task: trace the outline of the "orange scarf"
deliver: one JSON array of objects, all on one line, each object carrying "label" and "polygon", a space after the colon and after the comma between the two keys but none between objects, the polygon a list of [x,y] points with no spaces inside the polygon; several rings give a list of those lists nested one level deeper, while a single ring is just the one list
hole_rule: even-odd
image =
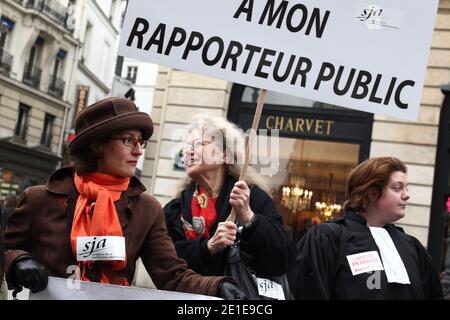
[{"label": "orange scarf", "polygon": [[[101,173],[90,173],[92,174],[82,175],[75,174],[74,179],[76,188],[80,194],[77,200],[75,210],[70,238],[73,252],[76,257],[76,247],[77,237],[90,236],[123,236],[122,230],[114,202],[120,199],[121,193],[128,189],[130,178],[123,178]],[[127,261],[115,260],[117,261],[103,261],[100,283],[111,283],[123,285],[129,285],[126,278],[117,279],[116,272],[125,268]],[[90,281],[85,274],[86,267],[92,268],[95,261],[80,261],[79,265],[81,269],[81,280]],[[91,202],[94,202],[94,207]]]}]

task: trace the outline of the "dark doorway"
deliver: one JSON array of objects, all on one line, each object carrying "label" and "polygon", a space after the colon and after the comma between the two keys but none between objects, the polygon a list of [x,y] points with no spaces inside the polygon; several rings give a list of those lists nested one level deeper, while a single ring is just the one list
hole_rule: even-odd
[{"label": "dark doorway", "polygon": [[445,231],[447,221],[447,209],[446,202],[450,193],[450,84],[443,87],[442,91],[445,96],[440,115],[437,148],[435,164],[435,169],[432,200],[430,216],[430,223],[428,241],[428,251],[433,259],[437,270],[442,272],[444,264],[446,251],[445,242],[446,244]]}]

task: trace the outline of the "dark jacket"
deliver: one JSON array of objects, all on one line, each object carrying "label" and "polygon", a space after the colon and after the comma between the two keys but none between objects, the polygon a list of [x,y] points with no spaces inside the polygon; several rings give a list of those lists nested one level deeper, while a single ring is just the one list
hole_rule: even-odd
[{"label": "dark jacket", "polygon": [[[293,263],[295,259],[295,245],[284,229],[281,216],[277,213],[271,197],[257,186],[251,188],[250,206],[255,215],[255,220],[251,227],[243,230],[241,238],[241,250],[250,256],[250,265],[256,272],[258,276],[276,276],[284,274]],[[182,192],[181,197],[170,201],[164,208],[168,232],[174,242],[178,256],[186,260],[191,268],[202,275],[223,275],[225,266],[225,255],[223,251],[211,256],[207,248],[207,239],[201,238],[194,240],[187,240],[180,217],[192,224],[191,203],[193,193],[196,185],[192,184],[188,189]],[[230,194],[236,180],[227,176],[216,203],[217,221],[211,226],[210,235],[214,235],[219,222],[225,221],[231,211],[231,205],[229,204]]]},{"label": "dark jacket", "polygon": [[5,230],[8,224],[9,217],[14,210],[14,208],[6,208],[6,207],[0,210],[2,210],[2,226],[4,230]]},{"label": "dark jacket", "polygon": [[298,247],[298,262],[290,275],[292,275],[296,299],[390,299],[442,299],[442,291],[437,273],[431,260],[425,249],[417,239],[407,234],[400,228],[392,224],[388,224],[384,227],[389,234],[404,264],[411,284],[388,283],[386,275],[384,270],[361,273],[353,276],[347,258],[350,255],[376,251],[381,255],[375,241],[372,236],[366,220],[362,215],[355,212],[346,212],[343,218],[328,222],[311,228],[300,241]]},{"label": "dark jacket", "polygon": [[[71,168],[63,168],[53,173],[46,185],[31,187],[26,190],[18,207],[11,216],[5,235],[6,259],[6,271],[8,284],[11,289],[16,286],[12,267],[16,259],[21,256],[30,254],[41,263],[47,267],[51,276],[68,277],[68,267],[77,264],[70,243],[70,236],[74,211],[78,195],[73,180],[73,174]],[[161,206],[155,198],[145,193],[145,188],[136,177],[132,177],[128,188],[115,204],[125,239],[127,258],[127,264],[125,269],[121,271],[121,276],[127,278],[129,283],[133,281],[136,260],[140,257],[155,284],[158,289],[187,292],[210,295],[215,295],[222,277],[203,277],[188,269],[186,262],[176,256],[173,244],[167,233],[164,220],[164,214]],[[98,281],[100,273],[95,267],[87,274],[92,281]]]}]

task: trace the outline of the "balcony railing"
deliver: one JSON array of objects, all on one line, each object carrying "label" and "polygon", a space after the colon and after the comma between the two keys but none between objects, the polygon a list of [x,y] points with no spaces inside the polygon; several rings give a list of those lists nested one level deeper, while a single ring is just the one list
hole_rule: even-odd
[{"label": "balcony railing", "polygon": [[8,76],[9,76],[11,69],[13,58],[13,56],[7,52],[0,48],[0,73],[4,74]]},{"label": "balcony railing", "polygon": [[63,96],[65,87],[65,83],[62,79],[55,77],[52,74],[50,77],[50,82],[49,86],[48,91],[49,94],[61,99]]},{"label": "balcony railing", "polygon": [[42,70],[36,67],[31,65],[31,66],[27,63],[25,66],[22,82],[35,88],[39,89],[39,86],[41,78]]},{"label": "balcony railing", "polygon": [[53,0],[14,0],[23,6],[23,7],[36,10],[42,13],[55,22],[59,25],[64,27],[65,29],[69,31],[66,25],[66,20],[68,16],[68,10],[63,6],[57,2]]}]

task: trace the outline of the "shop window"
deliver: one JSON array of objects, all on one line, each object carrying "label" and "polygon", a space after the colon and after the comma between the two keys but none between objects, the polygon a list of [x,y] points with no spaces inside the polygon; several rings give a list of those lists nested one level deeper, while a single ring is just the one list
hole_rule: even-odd
[{"label": "shop window", "polygon": [[[278,172],[268,177],[272,195],[278,211],[283,217],[284,224],[291,230],[294,240],[299,240],[304,233],[313,225],[322,223],[330,219],[339,217],[342,213],[342,206],[344,201],[346,180],[351,169],[357,165],[359,156],[359,144],[288,138],[277,138],[271,139],[279,139]],[[267,153],[262,151],[261,158]]]},{"label": "shop window", "polygon": [[11,195],[18,197],[22,195],[23,191],[29,187],[37,185],[44,182],[35,178],[29,177],[24,177],[15,171],[5,169],[1,170],[0,168],[0,200],[4,200],[6,196]]},{"label": "shop window", "polygon": [[[343,212],[346,180],[350,171],[359,163],[369,157],[373,122],[373,114],[368,113],[290,95],[269,91],[265,103],[259,124],[258,150],[257,154],[259,159],[254,166],[261,173],[268,168],[268,160],[263,158],[268,154],[267,150],[259,149],[264,130],[269,133],[269,140],[278,139],[278,143],[268,142],[279,153],[271,156],[278,160],[275,171],[271,166],[271,175],[267,176],[273,199],[287,229],[291,231],[293,239],[298,240],[312,226],[340,216]],[[259,89],[234,83],[231,93],[227,118],[246,131],[251,127],[259,94]]]},{"label": "shop window", "polygon": [[0,171],[1,172],[0,181],[0,198],[3,200],[6,196],[11,194],[17,196],[21,195],[21,187],[23,180],[20,176],[15,175],[13,171],[3,169],[5,170]]},{"label": "shop window", "polygon": [[53,115],[47,114],[45,115],[43,131],[42,132],[40,144],[46,148],[50,148],[51,144],[52,130],[55,117]]},{"label": "shop window", "polygon": [[19,104],[18,116],[17,121],[14,133],[15,137],[16,137],[22,140],[26,140],[26,136],[28,125],[28,121],[30,109],[30,107],[23,104]]}]

